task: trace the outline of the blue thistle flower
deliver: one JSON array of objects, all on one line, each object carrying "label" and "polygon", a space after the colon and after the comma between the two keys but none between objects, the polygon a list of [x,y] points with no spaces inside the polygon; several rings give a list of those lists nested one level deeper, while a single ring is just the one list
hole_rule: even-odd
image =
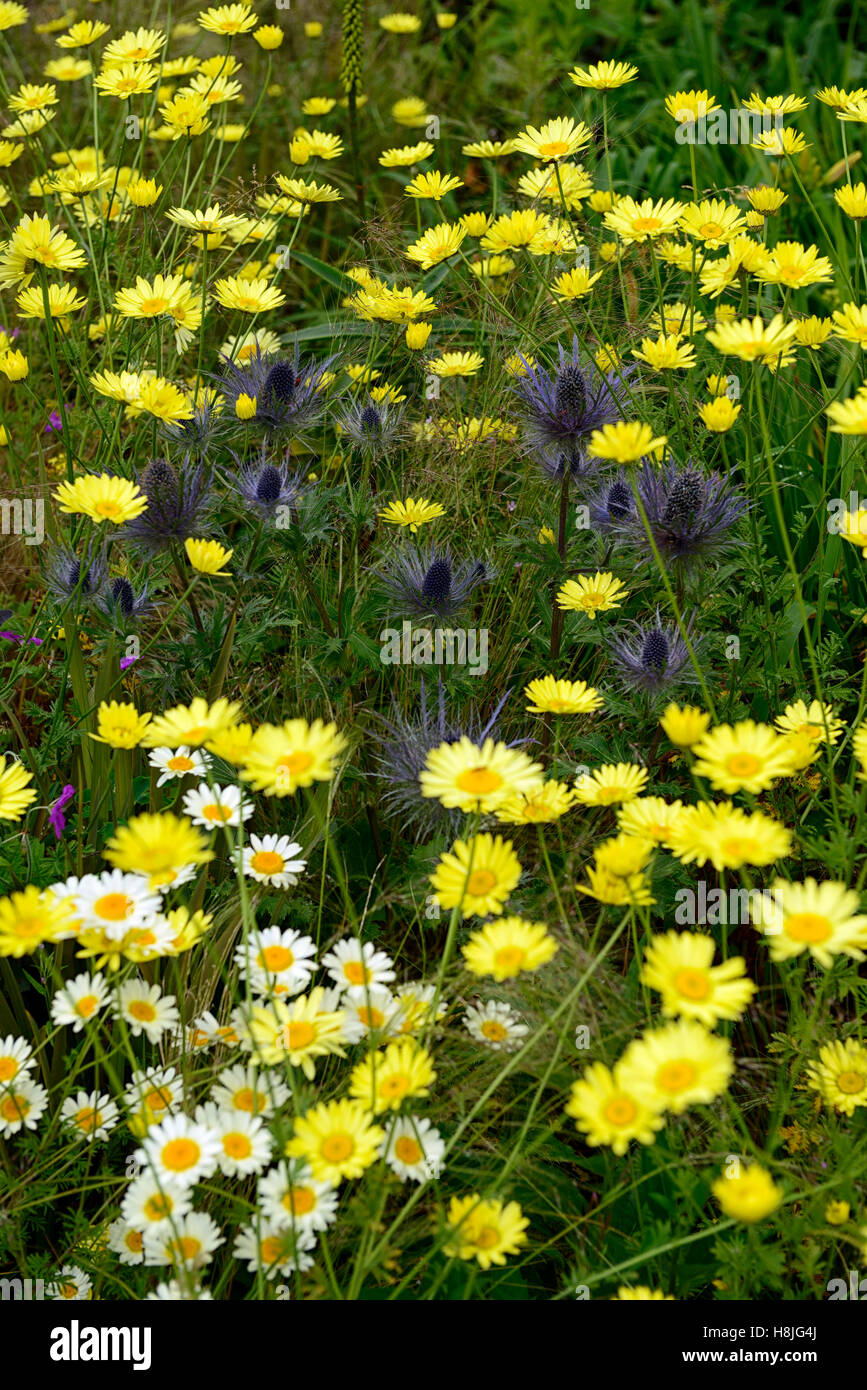
[{"label": "blue thistle flower", "polygon": [[251,508],[265,517],[273,517],[279,507],[295,508],[302,494],[305,476],[303,471],[291,472],[287,458],[277,464],[269,459],[264,444],[258,456],[254,461],[242,461],[236,453],[232,455],[239,469],[238,473],[224,475],[227,482],[247,503]]},{"label": "blue thistle flower", "polygon": [[297,347],[292,358],[278,358],[262,355],[259,349],[241,364],[224,357],[224,371],[215,378],[221,396],[228,409],[222,418],[226,423],[240,424],[235,409],[239,396],[245,395],[256,401],[256,413],[247,424],[261,426],[269,433],[301,431],[317,422],[325,409],[321,388],[323,378],[336,359],[336,354],[317,364],[313,359],[302,363]]},{"label": "blue thistle flower", "polygon": [[494,575],[482,561],[468,561],[456,565],[449,550],[439,551],[430,549],[421,553],[410,551],[397,556],[389,570],[378,572],[384,589],[400,606],[402,611],[420,616],[452,617],[463,607],[472,592],[481,584],[490,580]]},{"label": "blue thistle flower", "polygon": [[[695,683],[698,678],[692,666],[688,647],[676,624],[664,623],[657,608],[654,619],[644,624],[636,622],[621,625],[630,630],[622,635],[613,637],[607,645],[610,658],[621,680],[628,688],[642,691],[654,699],[678,683]],[[692,637],[692,618],[684,625],[694,653],[698,653],[703,639]]]},{"label": "blue thistle flower", "polygon": [[369,395],[366,402],[356,401],[350,404],[338,418],[337,422],[342,432],[361,450],[376,455],[382,455],[405,437],[402,409],[387,401],[377,402]]},{"label": "blue thistle flower", "polygon": [[636,513],[635,498],[631,487],[624,474],[618,474],[613,479],[609,478],[589,501],[589,519],[594,529],[603,534],[615,534],[621,532]]},{"label": "blue thistle flower", "polygon": [[[704,475],[690,459],[683,467],[671,461],[662,468],[649,461],[645,462],[637,478],[636,487],[660,556],[669,563],[685,565],[717,555],[740,542],[734,531],[736,522],[746,513],[749,504],[743,496],[730,488],[719,474]],[[630,518],[625,533],[630,545],[649,552],[646,530],[640,515],[636,510]]]},{"label": "blue thistle flower", "polygon": [[191,465],[188,454],[178,467],[164,459],[159,458],[149,461],[143,470],[137,473],[137,481],[148,502],[146,511],[123,526],[121,535],[152,553],[170,548],[174,544],[183,543],[188,537],[201,535],[204,518],[210,504],[213,472],[202,464]]},{"label": "blue thistle flower", "polygon": [[89,602],[95,599],[103,585],[107,569],[105,558],[102,551],[95,552],[90,545],[80,558],[66,543],[55,543],[48,551],[45,564],[45,578],[48,589],[55,599],[62,602],[68,601],[77,595],[82,602]]},{"label": "blue thistle flower", "polygon": [[593,363],[581,362],[577,335],[572,342],[571,356],[559,345],[559,366],[550,371],[539,365],[531,366],[525,362],[526,375],[521,377],[514,388],[522,402],[525,437],[530,451],[537,455],[546,473],[553,478],[561,478],[567,469],[573,478],[584,480],[598,474],[598,463],[588,456],[584,442],[593,431],[622,418],[623,384],[635,367],[601,373]]},{"label": "blue thistle flower", "polygon": [[[498,738],[497,722],[511,690],[507,691],[485,719],[475,706],[471,706],[462,721],[455,720],[447,713],[444,686],[440,677],[436,706],[433,710],[422,679],[418,714],[414,718],[403,714],[393,699],[391,718],[374,711],[375,726],[369,732],[373,745],[374,775],[383,786],[377,800],[386,813],[399,820],[402,832],[414,826],[421,835],[428,836],[436,830],[446,828],[453,834],[466,827],[463,812],[443,808],[437,800],[421,796],[419,777],[430,751],[445,742],[456,742],[465,735],[479,746],[487,738]],[[522,739],[507,744],[511,748],[528,740]]]},{"label": "blue thistle flower", "polygon": [[126,577],[118,576],[111,580],[105,589],[96,600],[96,606],[116,627],[121,628],[129,623],[133,623],[149,613],[153,606],[148,600],[147,583],[137,594],[132,584]]}]

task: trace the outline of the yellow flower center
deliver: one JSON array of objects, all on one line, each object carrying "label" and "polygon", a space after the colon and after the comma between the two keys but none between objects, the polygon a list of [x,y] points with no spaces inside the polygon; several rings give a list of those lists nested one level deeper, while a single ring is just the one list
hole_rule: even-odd
[{"label": "yellow flower center", "polygon": [[456,783],[458,789],[474,796],[483,796],[499,790],[503,785],[504,779],[496,772],[486,766],[479,766],[462,772],[458,777]]},{"label": "yellow flower center", "polygon": [[309,1046],[316,1039],[316,1029],[314,1025],[305,1021],[290,1023],[284,1027],[283,1032],[284,1045],[288,1051],[292,1052]]},{"label": "yellow flower center", "polygon": [[281,855],[272,851],[258,851],[251,856],[250,865],[256,872],[266,876],[275,875],[283,871],[285,861]]},{"label": "yellow flower center", "polygon": [[282,1204],[292,1215],[301,1216],[308,1214],[315,1209],[316,1203],[315,1194],[310,1188],[290,1188],[282,1199]]},{"label": "yellow flower center", "polygon": [[519,970],[524,959],[525,953],[523,948],[514,945],[501,948],[494,954],[494,963],[498,969],[508,973],[515,973]]},{"label": "yellow flower center", "polygon": [[156,1088],[147,1093],[143,1101],[151,1111],[161,1111],[166,1108],[171,1104],[172,1098],[171,1090],[168,1087]]},{"label": "yellow flower center", "polygon": [[659,1070],[656,1077],[656,1082],[660,1089],[672,1093],[683,1090],[693,1083],[696,1077],[696,1071],[694,1066],[688,1059],[678,1059],[664,1064]]},{"label": "yellow flower center", "polygon": [[304,750],[284,755],[277,763],[277,772],[284,772],[291,776],[295,776],[306,772],[314,761],[312,755]]},{"label": "yellow flower center", "polygon": [[201,1155],[201,1149],[197,1142],[189,1138],[179,1138],[171,1140],[163,1147],[161,1156],[164,1167],[173,1172],[185,1172],[197,1164]]},{"label": "yellow flower center", "polygon": [[606,1104],[603,1111],[604,1118],[611,1124],[617,1126],[625,1126],[633,1122],[637,1114],[637,1108],[634,1102],[626,1096],[614,1096]]},{"label": "yellow flower center", "polygon": [[394,1145],[394,1155],[401,1162],[410,1166],[417,1165],[423,1156],[423,1150],[417,1141],[411,1136],[406,1135],[398,1137]]},{"label": "yellow flower center", "polygon": [[713,239],[718,237],[723,234],[724,230],[723,226],[717,222],[710,221],[702,224],[699,229],[700,235],[706,239]]},{"label": "yellow flower center", "polygon": [[247,1135],[239,1132],[235,1132],[223,1136],[223,1145],[224,1153],[230,1158],[237,1160],[249,1157],[252,1152],[252,1143]]},{"label": "yellow flower center", "polygon": [[260,1245],[260,1254],[263,1265],[267,1267],[276,1263],[284,1255],[284,1247],[283,1242],[279,1236],[271,1236],[264,1239]]},{"label": "yellow flower center", "polygon": [[785,929],[788,935],[794,940],[809,943],[819,943],[826,940],[831,936],[833,928],[827,917],[815,913],[804,912],[791,915],[785,921]]},{"label": "yellow flower center", "polygon": [[352,1137],[345,1133],[340,1132],[329,1135],[323,1140],[320,1151],[322,1157],[329,1163],[339,1163],[350,1157],[355,1148],[355,1143]]},{"label": "yellow flower center", "polygon": [[493,872],[487,869],[482,869],[471,872],[467,884],[467,895],[474,897],[482,897],[489,893],[495,886],[497,881],[496,876]]},{"label": "yellow flower center", "polygon": [[75,1124],[83,1131],[97,1130],[102,1121],[102,1117],[99,1110],[88,1107],[83,1107],[76,1113],[75,1120]]},{"label": "yellow flower center", "polygon": [[218,803],[209,803],[202,808],[202,814],[205,819],[209,821],[217,821],[224,822],[228,821],[231,817],[232,812],[230,807],[222,805]]},{"label": "yellow flower center", "polygon": [[762,764],[760,759],[754,754],[745,752],[730,755],[726,761],[726,768],[733,775],[737,777],[748,777],[753,775],[761,769]]},{"label": "yellow flower center", "polygon": [[156,1222],[162,1221],[170,1215],[174,1205],[172,1199],[167,1195],[156,1193],[145,1200],[143,1210],[148,1221]]},{"label": "yellow flower center", "polygon": [[267,1096],[262,1093],[257,1093],[251,1088],[241,1088],[233,1095],[233,1103],[236,1109],[249,1113],[256,1113],[265,1109],[267,1102]]},{"label": "yellow flower center", "polygon": [[686,968],[677,972],[674,977],[674,987],[681,994],[692,1000],[701,1000],[706,998],[710,991],[710,982],[706,974],[699,970]]},{"label": "yellow flower center", "polygon": [[486,1020],[481,1026],[480,1030],[485,1038],[491,1041],[501,1042],[507,1035],[507,1029],[502,1023],[494,1020]]},{"label": "yellow flower center", "polygon": [[[75,1011],[81,1018],[88,1018],[92,1016],[96,1010],[98,1001],[96,995],[91,994],[82,997],[75,1006]],[[2,1078],[2,1072],[0,1072],[0,1078]]]},{"label": "yellow flower center", "polygon": [[358,961],[347,961],[344,965],[344,975],[351,985],[355,986],[359,986],[368,982],[370,978],[369,973],[364,965]]},{"label": "yellow flower center", "polygon": [[632,225],[635,232],[646,233],[658,230],[663,226],[661,219],[653,216],[639,217],[635,219]]},{"label": "yellow flower center", "polygon": [[19,1065],[15,1058],[8,1056],[4,1057],[0,1057],[0,1082],[7,1082],[16,1076],[19,1070]]},{"label": "yellow flower center", "polygon": [[841,1091],[847,1094],[855,1094],[864,1089],[865,1083],[865,1077],[860,1073],[853,1071],[844,1071],[839,1074],[836,1079],[837,1088]]},{"label": "yellow flower center", "polygon": [[173,1256],[181,1262],[187,1262],[193,1260],[201,1250],[203,1244],[197,1238],[190,1236],[183,1236],[171,1243],[169,1248]]},{"label": "yellow flower center", "polygon": [[117,502],[110,500],[102,500],[95,504],[95,510],[98,514],[107,518],[112,518],[118,516],[121,512],[121,507]]},{"label": "yellow flower center", "polygon": [[272,945],[264,949],[259,956],[259,964],[271,973],[280,973],[290,968],[294,961],[294,955],[290,949],[281,945]]},{"label": "yellow flower center", "polygon": [[124,921],[133,905],[130,899],[125,894],[117,892],[104,895],[95,902],[94,909],[96,915],[111,921]]},{"label": "yellow flower center", "polygon": [[125,1243],[130,1251],[134,1253],[140,1253],[143,1249],[143,1234],[135,1230],[129,1230],[124,1237]]},{"label": "yellow flower center", "polygon": [[6,1122],[15,1123],[24,1119],[31,1108],[30,1103],[23,1095],[6,1094],[0,1102],[0,1115]]},{"label": "yellow flower center", "polygon": [[381,1010],[374,1008],[360,1007],[358,1010],[358,1018],[369,1029],[382,1027],[385,1021],[385,1016]]},{"label": "yellow flower center", "polygon": [[142,1022],[152,1022],[156,1017],[156,1011],[154,1006],[147,1001],[139,1000],[132,1000],[128,1006],[128,1012],[135,1019]]},{"label": "yellow flower center", "polygon": [[187,772],[192,770],[195,765],[193,759],[186,755],[176,755],[168,760],[166,765],[167,769],[176,772]]},{"label": "yellow flower center", "polygon": [[39,916],[25,916],[19,918],[15,923],[13,928],[15,935],[27,938],[41,936],[45,928],[45,921],[43,917]]},{"label": "yellow flower center", "polygon": [[169,300],[163,296],[152,296],[141,301],[140,308],[140,313],[147,316],[163,314],[169,306]]},{"label": "yellow flower center", "polygon": [[497,1229],[488,1225],[480,1227],[474,1242],[477,1247],[484,1250],[492,1248],[498,1244],[500,1240],[500,1234]]},{"label": "yellow flower center", "polygon": [[404,1096],[411,1089],[411,1079],[406,1073],[396,1073],[380,1081],[380,1088],[383,1098],[394,1098]]},{"label": "yellow flower center", "polygon": [[540,158],[559,158],[569,154],[569,147],[568,143],[562,140],[553,140],[548,142],[540,143],[538,147],[538,153]]}]

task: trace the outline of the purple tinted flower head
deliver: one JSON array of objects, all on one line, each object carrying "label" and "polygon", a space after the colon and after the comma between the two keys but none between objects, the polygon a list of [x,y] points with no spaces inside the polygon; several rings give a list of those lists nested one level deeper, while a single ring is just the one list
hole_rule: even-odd
[{"label": "purple tinted flower head", "polygon": [[105,579],[106,565],[104,555],[89,546],[80,557],[65,543],[56,543],[49,548],[45,564],[45,580],[50,593],[61,603],[77,597],[81,602],[90,602],[97,596]]},{"label": "purple tinted flower head", "polygon": [[382,787],[378,799],[385,812],[399,820],[402,831],[414,826],[421,836],[443,828],[456,833],[466,825],[463,812],[445,809],[436,799],[422,797],[419,777],[430,751],[444,743],[455,742],[466,736],[479,746],[488,738],[497,738],[497,721],[511,691],[506,691],[486,719],[473,705],[460,721],[452,718],[446,708],[445,688],[440,677],[436,707],[432,709],[422,680],[418,713],[414,718],[404,715],[394,700],[391,718],[374,712],[375,726],[369,731],[373,743],[374,775]]},{"label": "purple tinted flower head", "polygon": [[157,552],[182,543],[189,537],[202,535],[204,516],[210,504],[213,472],[202,464],[191,464],[187,454],[182,463],[176,465],[163,458],[152,459],[137,475],[138,485],[147,498],[147,510],[123,527],[122,535],[149,552]]},{"label": "purple tinted flower head", "polygon": [[244,461],[233,452],[238,472],[224,474],[227,484],[238,493],[250,507],[264,517],[273,516],[278,507],[295,507],[302,493],[305,476],[303,471],[292,472],[286,458],[279,462],[271,462],[267,448],[264,443],[258,457],[250,461]]},{"label": "purple tinted flower head", "polygon": [[590,500],[588,506],[591,526],[601,534],[616,536],[622,533],[629,522],[636,515],[635,498],[631,485],[625,474],[621,473],[604,481]]},{"label": "purple tinted flower head", "polygon": [[381,456],[405,437],[402,409],[385,400],[378,402],[368,395],[367,401],[351,403],[339,417],[338,423],[342,432],[359,450]]},{"label": "purple tinted flower head", "polygon": [[378,572],[384,589],[399,607],[402,613],[423,616],[452,617],[462,608],[473,591],[481,584],[490,580],[494,575],[482,561],[474,560],[456,563],[449,550],[430,549],[420,553],[409,551],[398,556],[388,568]]},{"label": "purple tinted flower head", "polygon": [[[637,490],[660,556],[668,562],[683,565],[712,557],[739,543],[735,530],[736,521],[749,509],[747,500],[731,488],[718,473],[705,474],[690,460],[683,466],[671,461],[661,468],[646,460],[637,478]],[[636,511],[630,519],[627,533],[630,544],[650,555],[646,531],[640,514]]]},{"label": "purple tinted flower head", "polygon": [[[302,361],[296,345],[294,356],[282,358],[262,355],[259,349],[241,364],[223,357],[224,369],[216,378],[218,390],[226,406],[225,422],[262,427],[269,433],[301,431],[317,422],[324,409],[322,386],[324,376],[336,359],[334,355],[319,363],[312,360]],[[237,401],[243,395],[256,402],[255,414],[246,422],[239,419],[236,410]]]},{"label": "purple tinted flower head", "polygon": [[153,606],[148,600],[147,584],[143,585],[140,591],[136,591],[131,581],[123,575],[111,579],[96,601],[97,608],[118,628],[136,621],[150,612]]},{"label": "purple tinted flower head", "polygon": [[[642,691],[654,699],[678,683],[694,683],[698,678],[691,664],[689,648],[676,624],[665,624],[657,608],[655,618],[645,623],[634,622],[621,625],[625,630],[622,636],[615,636],[608,643],[609,656],[622,682],[630,689]],[[701,639],[692,637],[692,618],[684,626],[694,653],[701,647]]]},{"label": "purple tinted flower head", "polygon": [[559,366],[550,370],[539,365],[531,366],[525,362],[526,374],[518,380],[514,389],[521,400],[525,437],[529,450],[536,454],[549,477],[562,477],[565,470],[578,479],[593,477],[598,473],[598,464],[587,455],[586,440],[593,431],[622,418],[625,379],[635,368],[603,373],[591,362],[581,360],[577,335],[572,342],[571,355],[559,344]]}]

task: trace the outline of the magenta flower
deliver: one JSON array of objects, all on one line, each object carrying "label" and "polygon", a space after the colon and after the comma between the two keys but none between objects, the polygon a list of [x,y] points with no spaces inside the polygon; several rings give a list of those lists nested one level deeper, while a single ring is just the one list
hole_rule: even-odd
[{"label": "magenta flower", "polygon": [[66,825],[66,819],[63,813],[66,806],[75,794],[75,787],[71,784],[67,784],[63,788],[59,798],[53,803],[49,811],[49,821],[57,839],[61,838]]}]

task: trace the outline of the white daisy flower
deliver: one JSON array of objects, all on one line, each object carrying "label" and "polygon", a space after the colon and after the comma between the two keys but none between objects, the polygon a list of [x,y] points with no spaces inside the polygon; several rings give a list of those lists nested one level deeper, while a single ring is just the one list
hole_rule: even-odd
[{"label": "white daisy flower", "polygon": [[519,1015],[506,1003],[495,1000],[468,1007],[464,1017],[465,1026],[472,1037],[494,1051],[510,1051],[520,1046],[521,1040],[529,1031],[528,1026],[520,1021]]},{"label": "white daisy flower", "polygon": [[353,1008],[354,1001],[348,994],[336,985],[333,985],[323,991],[320,1007],[320,1012],[343,1013],[343,1020],[338,1040],[342,1043],[354,1044],[360,1041],[366,1034],[366,1028]]},{"label": "white daisy flower", "polygon": [[147,880],[141,875],[115,869],[104,871],[98,875],[90,874],[80,879],[68,879],[63,887],[65,896],[72,901],[83,930],[97,929],[103,932],[109,940],[120,940],[129,930],[147,925],[151,919],[161,911],[162,903],[160,896],[151,890]]},{"label": "white daisy flower", "polygon": [[378,1040],[382,1041],[390,1026],[399,1014],[399,1005],[391,991],[384,986],[374,985],[369,990],[342,996],[342,1003],[338,1006],[346,1010],[347,1018],[357,1024],[362,1036],[379,1035]]},{"label": "white daisy flower", "polygon": [[[87,1023],[97,1016],[110,997],[107,983],[101,972],[94,975],[83,972],[62,987],[54,997],[51,1007],[51,1021],[60,1026],[71,1026],[74,1033],[81,1032]],[[0,1045],[0,1075],[2,1075],[2,1045]]]},{"label": "white daisy flower", "polygon": [[47,1297],[54,1301],[80,1301],[87,1300],[90,1296],[92,1288],[92,1280],[81,1268],[75,1265],[64,1265],[59,1275],[46,1284],[45,1292]]},{"label": "white daisy flower", "polygon": [[[428,1020],[436,994],[436,986],[419,981],[405,983],[396,989],[396,1008],[394,1016],[390,1021],[391,1037],[396,1038],[416,1034]],[[447,1011],[448,1005],[445,999],[441,995],[437,1008],[436,1019],[441,1019]]]},{"label": "white daisy flower", "polygon": [[392,959],[383,952],[376,950],[371,942],[362,943],[354,938],[345,938],[337,942],[327,955],[323,957],[322,964],[333,981],[344,991],[355,991],[355,997],[363,997],[365,990],[374,985],[390,984],[395,978]]},{"label": "white daisy flower", "polygon": [[75,1097],[69,1096],[63,1103],[59,1112],[61,1123],[75,1132],[76,1136],[88,1142],[107,1139],[110,1132],[119,1121],[118,1107],[111,1097],[95,1091],[90,1093],[80,1090]]},{"label": "white daisy flower", "polygon": [[314,1264],[312,1256],[307,1253],[315,1247],[317,1239],[315,1233],[309,1230],[293,1233],[291,1229],[271,1222],[257,1221],[254,1225],[242,1227],[238,1230],[233,1249],[234,1258],[248,1261],[247,1270],[251,1273],[261,1270],[267,1279],[291,1274],[297,1269],[304,1272]]},{"label": "white daisy flower", "polygon": [[259,1206],[264,1217],[276,1226],[288,1226],[299,1232],[324,1230],[335,1221],[338,1201],[337,1189],[327,1183],[314,1181],[308,1165],[288,1165],[284,1163],[260,1177],[257,1190]]},{"label": "white daisy flower", "polygon": [[240,1177],[259,1172],[266,1168],[271,1159],[273,1144],[271,1136],[262,1119],[236,1110],[220,1112],[215,1127],[219,1135],[221,1151],[218,1160],[221,1172],[228,1177]]},{"label": "white daisy flower", "polygon": [[216,1223],[209,1214],[197,1212],[189,1212],[171,1224],[157,1229],[149,1228],[144,1234],[144,1263],[151,1266],[168,1264],[191,1270],[197,1270],[210,1262],[214,1251],[226,1241]]},{"label": "white daisy flower", "polygon": [[152,1229],[168,1228],[191,1210],[191,1197],[188,1190],[174,1182],[145,1173],[132,1181],[125,1193],[121,1203],[121,1218],[132,1228],[142,1233]]},{"label": "white daisy flower", "polygon": [[291,840],[289,836],[267,835],[260,837],[251,833],[248,845],[242,848],[242,868],[245,875],[271,887],[284,888],[295,886],[306,867],[306,860],[295,857],[302,849],[301,845]]},{"label": "white daisy flower", "polygon": [[442,1172],[445,1146],[438,1130],[425,1118],[409,1115],[396,1120],[390,1129],[381,1151],[388,1165],[402,1181],[422,1182],[438,1178]]},{"label": "white daisy flower", "polygon": [[232,1110],[260,1116],[266,1120],[289,1099],[289,1089],[277,1071],[238,1064],[223,1071],[209,1093],[221,1110]]},{"label": "white daisy flower", "polygon": [[158,985],[147,985],[144,981],[127,980],[119,988],[115,1016],[124,1020],[129,1028],[133,1037],[138,1037],[143,1033],[150,1042],[156,1043],[164,1032],[179,1022],[179,1016],[174,995],[162,995]]},{"label": "white daisy flower", "polygon": [[0,1137],[7,1138],[24,1128],[35,1129],[47,1105],[48,1093],[44,1087],[33,1081],[29,1075],[24,1072],[11,1082],[0,1085]]},{"label": "white daisy flower", "polygon": [[108,1249],[119,1256],[120,1263],[124,1265],[137,1265],[143,1263],[143,1234],[122,1218],[118,1218],[109,1225],[107,1234],[108,1240]]},{"label": "white daisy flower", "polygon": [[187,1029],[187,1046],[195,1050],[201,1050],[219,1044],[229,1047],[237,1047],[240,1043],[240,1038],[233,1023],[221,1024],[212,1012],[207,1011],[194,1020],[192,1026]]},{"label": "white daisy flower", "polygon": [[204,1177],[210,1176],[215,1170],[219,1153],[219,1138],[214,1130],[198,1124],[181,1114],[167,1117],[159,1124],[152,1127],[144,1138],[141,1146],[134,1154],[135,1159],[148,1167],[161,1183],[173,1182],[183,1187],[193,1186]]},{"label": "white daisy flower", "polygon": [[0,1092],[8,1084],[33,1068],[37,1064],[32,1049],[25,1039],[10,1034],[0,1040]]},{"label": "white daisy flower", "polygon": [[189,775],[206,778],[209,768],[209,761],[199,749],[191,749],[185,746],[181,746],[176,749],[162,747],[151,750],[149,754],[149,765],[161,772],[156,784],[157,788],[163,786],[166,782]]},{"label": "white daisy flower", "polygon": [[123,1095],[124,1102],[129,1109],[140,1114],[145,1111],[148,1124],[161,1121],[165,1115],[182,1107],[183,1082],[174,1067],[161,1068],[149,1067],[134,1071]]},{"label": "white daisy flower", "polygon": [[281,993],[298,994],[306,988],[315,967],[316,946],[311,937],[302,935],[296,930],[271,927],[250,933],[248,940],[240,943],[236,949],[235,960],[241,972],[242,979],[255,978],[266,986],[260,993],[274,992],[273,985],[282,985]]},{"label": "white daisy flower", "polygon": [[204,782],[197,788],[186,793],[183,799],[183,810],[193,824],[210,830],[220,826],[238,827],[252,815],[255,808],[251,800],[243,797],[240,787],[232,786],[223,788],[216,784],[210,787]]}]

